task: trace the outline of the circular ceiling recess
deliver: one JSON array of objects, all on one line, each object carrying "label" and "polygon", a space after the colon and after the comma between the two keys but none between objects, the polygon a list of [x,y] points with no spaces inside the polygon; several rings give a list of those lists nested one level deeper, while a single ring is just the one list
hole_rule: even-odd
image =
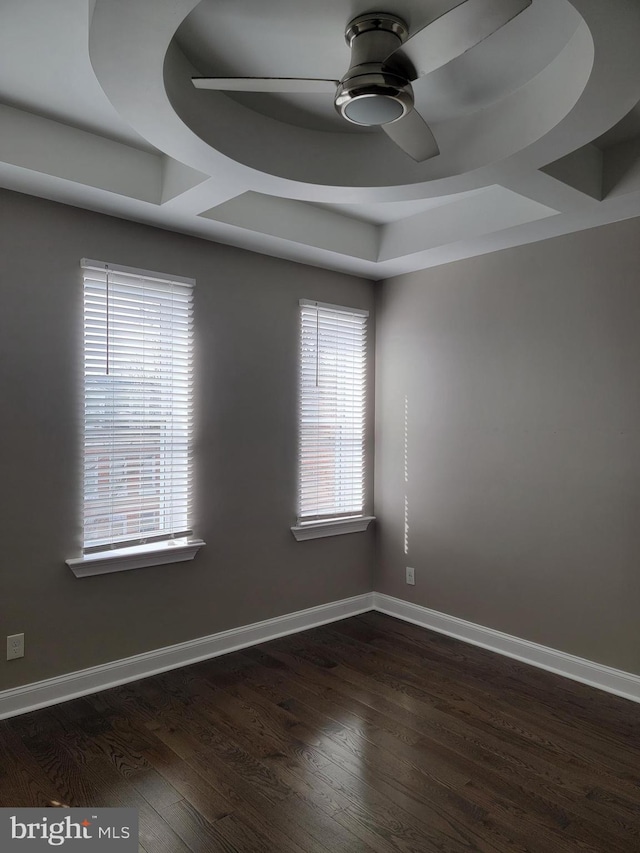
[{"label": "circular ceiling recess", "polygon": [[[397,201],[463,192],[500,181],[502,171],[539,169],[597,138],[627,113],[637,100],[635,80],[640,76],[640,9],[628,0],[608,0],[606,16],[599,0],[535,0],[520,15],[466,52],[412,83],[415,111],[432,129],[440,154],[418,163],[390,139],[392,128],[403,126],[403,118],[383,128],[348,122],[334,107],[334,89],[310,94],[239,94],[195,88],[191,77],[239,76],[344,79],[353,59],[344,32],[352,18],[371,12],[370,0],[338,0],[234,0],[131,0],[130,4],[96,0],[90,27],[89,52],[96,76],[115,109],[143,137],[172,158],[206,175],[233,176],[233,187],[244,184],[258,192],[312,201],[342,203]],[[411,36],[459,4],[459,0],[384,0],[375,11],[405,21]],[[355,120],[368,122],[384,120],[399,109],[393,99],[370,99],[352,105]]]},{"label": "circular ceiling recess", "polygon": [[[180,25],[166,58],[165,80],[172,105],[182,120],[207,143],[231,158],[260,171],[300,181],[337,185],[387,185],[462,173],[502,159],[531,144],[557,125],[573,107],[587,83],[593,60],[591,38],[575,8],[565,0],[539,0],[479,45],[413,84],[416,111],[430,124],[442,154],[419,164],[392,143],[382,130],[370,127],[399,119],[405,108],[396,99],[382,95],[358,97],[344,107],[349,121],[335,111],[331,94],[242,94],[194,89],[189,77],[301,77],[341,79],[350,65],[350,51],[345,42],[345,6],[338,0],[319,5],[305,0],[271,0],[266,18],[262,0],[246,0],[242,3],[202,0]],[[433,15],[458,4],[454,2],[435,4],[417,0],[387,0],[385,10],[407,21],[412,32],[428,24]]]}]

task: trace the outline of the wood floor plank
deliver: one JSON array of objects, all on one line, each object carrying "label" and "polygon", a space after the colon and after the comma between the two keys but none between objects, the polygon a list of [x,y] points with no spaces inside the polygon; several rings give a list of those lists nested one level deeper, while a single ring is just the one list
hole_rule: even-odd
[{"label": "wood floor plank", "polygon": [[640,706],[378,613],[368,613],[8,720],[0,721],[0,806],[128,806],[140,810],[140,853],[577,853],[633,853],[640,848]]},{"label": "wood floor plank", "polygon": [[[193,771],[209,788],[209,792],[214,791],[217,797],[223,796],[230,805],[229,814],[241,813],[246,824],[260,831],[265,824],[270,826],[271,833],[282,834],[290,841],[308,851],[325,851],[324,840],[337,835],[333,822],[324,818],[315,797],[304,798],[298,795],[295,785],[291,787],[287,784],[290,780],[275,772],[271,777],[280,783],[276,795],[262,784],[256,784],[255,772],[247,775],[232,762],[226,760],[213,762],[212,757],[205,752],[190,751],[188,762]],[[338,840],[347,852],[352,849],[351,839],[343,834]],[[171,742],[170,732],[160,732],[160,736]],[[270,768],[247,759],[269,773],[273,773]],[[358,846],[358,853],[369,853],[369,848]],[[287,845],[280,843],[279,847],[284,849]],[[163,761],[167,761],[166,751]],[[227,815],[220,815],[220,820]]]},{"label": "wood floor plank", "polygon": [[64,800],[64,796],[55,786],[39,764],[28,751],[19,737],[11,729],[7,720],[0,723],[0,764],[5,772],[0,780],[0,806],[29,807],[47,807],[58,803],[62,806],[67,805]]},{"label": "wood floor plank", "polygon": [[[357,739],[352,742],[344,738],[330,739],[335,741],[329,749],[327,742],[321,747],[343,771],[356,777],[358,768],[365,774],[369,784],[397,809],[412,815],[417,822],[428,821],[430,826],[439,826],[443,829],[459,831],[467,825],[473,828],[479,849],[483,849],[486,843],[497,844],[500,849],[505,843],[504,836],[505,826],[510,824],[515,828],[513,818],[518,809],[515,804],[496,801],[494,810],[498,823],[491,823],[486,801],[479,801],[478,797],[469,797],[467,788],[457,791],[435,784],[413,763],[409,764],[396,760],[393,755],[385,751],[378,760],[367,759],[367,751]],[[561,837],[550,832],[547,847],[554,851],[569,850]],[[589,836],[585,834],[581,839],[585,844],[584,849],[595,850],[588,842]],[[537,828],[539,835],[546,830],[543,822]],[[328,777],[332,770],[325,767],[324,778]],[[517,817],[520,823],[523,814],[521,810]]]},{"label": "wood floor plank", "polygon": [[[534,785],[546,792],[553,781],[571,789],[578,784],[578,793],[584,796],[587,790],[588,778],[580,777],[576,780],[576,773],[573,768],[560,765],[554,767],[536,760],[535,752],[525,753],[522,759],[519,754],[513,755],[499,739],[478,741],[473,733],[460,734],[460,726],[452,727],[445,717],[434,731],[432,708],[424,706],[424,710],[428,712],[430,723],[430,735],[439,738],[442,744],[435,741],[436,746],[442,745],[459,752],[460,757],[471,751],[475,760],[482,765],[486,760],[495,767],[497,773],[506,772],[508,778],[517,784],[523,774],[537,772],[539,778],[534,780]],[[320,669],[325,670],[327,661],[323,655],[315,652],[297,660],[299,672],[310,665],[309,660],[320,661]],[[405,696],[405,692],[389,690],[393,698],[401,703],[405,700],[414,711],[417,703],[414,698]],[[426,738],[423,743],[418,745],[417,749],[425,748],[433,754],[434,741]],[[322,671],[316,672],[316,677],[334,678],[340,667],[330,669],[331,676]],[[273,646],[271,653],[285,659],[294,660],[296,654],[288,656]],[[357,673],[351,672],[346,677],[356,676],[355,681],[361,680]],[[281,648],[284,641],[278,641]],[[469,772],[473,773],[475,764]],[[383,691],[388,689],[382,684]],[[294,645],[294,638],[289,638]],[[579,786],[581,780],[583,785]]]},{"label": "wood floor plank", "polygon": [[210,851],[210,853],[238,853],[239,848],[216,830],[216,825],[218,821],[211,823],[196,809],[189,803],[182,801],[168,807],[164,813],[166,820],[187,846],[192,853],[201,853],[201,851]]},{"label": "wood floor plank", "polygon": [[[533,752],[512,747],[502,739],[486,736],[479,743],[476,732],[467,726],[461,726],[453,721],[441,723],[435,728],[431,717],[430,734],[450,748],[456,749],[455,731],[462,742],[456,746],[462,755],[471,755],[478,764],[470,768],[469,773],[476,776],[487,772],[481,765],[487,760],[495,767],[496,763],[503,762],[502,772],[506,772],[518,786],[523,773],[537,771],[543,783],[548,787],[552,773],[556,768],[552,765],[546,764]],[[571,802],[561,798],[561,802],[565,809],[569,809],[570,815],[565,821],[573,818],[581,824],[588,823],[593,811],[592,805],[581,807],[575,799]],[[582,779],[583,786],[577,790],[584,798],[590,779],[568,765],[567,770],[570,780],[574,785]],[[543,813],[552,814],[554,810],[554,803],[548,800],[545,807],[544,799],[538,796],[535,801]],[[422,748],[428,745],[429,752],[433,755],[433,740],[429,740],[415,746],[416,756],[420,755]],[[504,761],[511,762],[511,766],[504,767]],[[305,660],[297,666],[308,666]],[[272,652],[281,656],[283,652]],[[482,755],[481,749],[485,750],[486,754]],[[450,761],[450,754],[446,758]]]},{"label": "wood floor plank", "polygon": [[219,791],[212,786],[167,746],[158,740],[157,744],[153,748],[145,752],[145,756],[150,763],[181,795],[203,818],[212,823],[229,814],[235,809],[234,804]]},{"label": "wood floor plank", "polygon": [[[434,705],[439,709],[458,716],[476,727],[484,727],[490,735],[494,733],[496,713],[504,713],[494,708],[493,718],[476,691],[467,686],[462,694],[456,681],[430,676],[428,686],[424,687],[424,677],[416,673],[406,663],[402,666],[391,656],[380,655],[374,652],[365,655],[361,649],[354,650],[340,641],[325,641],[330,647],[333,667],[343,667],[366,679],[370,678],[396,695],[404,694],[411,700]],[[538,730],[534,740],[538,750],[550,749],[554,753],[565,753],[565,766],[576,766],[576,771],[583,769],[597,778],[609,776],[621,793],[635,789],[640,783],[640,772],[626,754],[622,761],[620,755],[608,755],[603,744],[593,745],[586,755],[582,753],[583,738],[576,742],[575,726],[568,722],[563,726],[548,721],[547,726],[553,727],[553,735],[548,735],[540,726],[530,712],[530,702],[524,708],[519,710],[519,718],[514,718],[512,724],[506,723],[499,735],[505,742],[516,743],[527,732],[527,724]],[[294,650],[297,656],[312,663],[326,654],[322,638],[316,638],[319,642]],[[340,669],[338,674],[343,675],[345,670]]]},{"label": "wood floor plank", "polygon": [[382,625],[382,642],[388,642],[399,636],[405,637],[414,648],[427,649],[438,662],[447,658],[450,664],[458,663],[457,673],[495,683],[496,678],[508,683],[511,698],[523,700],[525,696],[546,709],[550,718],[568,714],[586,726],[595,725],[598,738],[605,732],[607,737],[636,738],[638,733],[638,723],[627,709],[628,701],[615,696],[509,658],[500,658],[502,664],[498,671],[495,667],[495,654],[487,650],[423,629],[418,626],[388,617],[383,614],[371,612],[354,619],[358,623]]},{"label": "wood floor plank", "polygon": [[[583,749],[584,736],[569,719],[564,724],[539,722],[540,713],[529,706],[515,714],[511,708],[505,709],[496,704],[492,707],[476,692],[468,688],[463,699],[450,693],[449,688],[440,685],[436,688],[432,681],[428,690],[431,697],[436,690],[440,702],[439,708],[453,714],[489,737],[498,736],[501,740],[514,746],[528,749],[529,744],[533,745],[540,755],[556,762],[561,758],[565,766],[573,768],[576,772],[607,784],[613,784],[621,795],[636,789],[640,781],[640,776],[627,755],[617,754],[607,743],[593,744],[586,754]],[[420,687],[420,676],[405,671],[403,675],[403,685],[399,688],[413,697],[426,698]],[[396,675],[388,673],[377,676],[384,682],[396,688]],[[357,664],[361,671],[367,668],[362,664]]]},{"label": "wood floor plank", "polygon": [[[393,754],[387,752],[383,757],[383,761],[373,764],[367,777],[376,779],[375,787],[385,786],[384,793],[398,808],[411,812],[417,821],[428,820],[431,827],[438,823],[450,830],[452,819],[451,812],[462,807],[465,818],[470,818],[475,810],[481,819],[487,815],[484,809],[459,797],[455,809],[450,800],[443,809],[444,798],[435,793],[433,784],[429,796],[421,798],[416,796],[416,790],[420,791],[420,784],[415,782],[420,773],[413,768],[404,768],[415,771],[412,780],[412,791],[407,788],[403,791],[398,783],[398,777],[402,770],[398,765]],[[342,764],[342,769],[348,772],[353,770],[353,766],[349,766],[349,760],[354,754],[360,762],[360,743],[357,737],[354,743],[350,743],[343,730],[340,734],[335,732],[329,738],[335,742],[329,754],[336,760],[336,750],[345,749],[352,754],[346,759],[347,765]],[[304,706],[297,715],[309,721],[313,719],[317,722],[318,727],[322,727],[322,717],[318,720],[318,703],[314,702],[315,696],[307,691],[305,696],[303,687],[302,698],[315,704]],[[229,690],[248,696],[251,691],[245,686],[234,686]],[[255,685],[255,670],[251,670],[251,676],[245,675],[245,682]],[[556,850],[565,849],[561,840],[556,840],[553,845]],[[282,703],[290,712],[293,706],[292,699]],[[441,814],[434,810],[435,803],[441,808]],[[281,698],[281,693],[274,696],[271,691],[271,698]],[[344,710],[339,714],[344,723]],[[488,835],[485,827],[482,834]],[[262,708],[267,708],[263,701]],[[356,730],[356,735],[363,734]],[[348,808],[353,804],[348,801]],[[345,761],[344,753],[341,760]],[[290,687],[295,687],[293,682]]]}]

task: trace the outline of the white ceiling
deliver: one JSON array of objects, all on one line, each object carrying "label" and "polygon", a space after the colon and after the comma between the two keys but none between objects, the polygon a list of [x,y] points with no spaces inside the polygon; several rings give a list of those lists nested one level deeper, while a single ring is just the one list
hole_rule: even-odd
[{"label": "white ceiling", "polygon": [[353,16],[380,8],[405,19],[412,32],[455,4],[455,0],[323,0],[125,0],[3,0],[0,36],[0,186],[284,257],[376,279],[640,214],[640,5],[634,0],[607,0],[606,16],[600,0],[533,0],[531,7],[476,48],[414,84],[417,106],[436,134],[442,154],[416,165],[379,131],[346,126],[326,96],[229,95],[195,90],[189,80],[193,74],[341,77],[350,62],[343,29]]}]

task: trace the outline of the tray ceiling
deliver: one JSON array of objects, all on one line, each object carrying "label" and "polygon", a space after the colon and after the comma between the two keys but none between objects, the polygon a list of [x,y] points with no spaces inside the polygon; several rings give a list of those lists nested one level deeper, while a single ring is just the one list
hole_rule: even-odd
[{"label": "tray ceiling", "polygon": [[[608,0],[606,16],[599,0],[534,0],[527,10],[479,46],[415,83],[416,106],[434,130],[442,154],[424,163],[414,163],[377,129],[350,127],[334,111],[331,96],[235,95],[195,90],[191,75],[342,76],[350,61],[343,28],[354,15],[380,9],[364,0],[315,2],[307,0],[128,0],[127,4],[110,0],[7,0],[0,32],[0,186],[242,247],[376,279],[640,214],[640,7],[629,0]],[[412,32],[455,4],[454,0],[387,0],[383,9],[406,20]]]}]

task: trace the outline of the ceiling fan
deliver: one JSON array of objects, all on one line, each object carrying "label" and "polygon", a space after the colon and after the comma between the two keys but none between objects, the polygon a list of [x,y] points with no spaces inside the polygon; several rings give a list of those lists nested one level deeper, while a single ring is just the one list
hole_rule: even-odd
[{"label": "ceiling fan", "polygon": [[407,23],[393,14],[378,12],[363,14],[350,21],[344,34],[351,51],[351,63],[342,79],[255,77],[193,77],[192,81],[195,88],[239,92],[333,94],[335,108],[344,119],[357,125],[380,126],[390,139],[416,161],[420,162],[440,154],[437,143],[429,126],[415,109],[412,82],[432,72],[464,53],[495,32],[527,8],[533,0],[465,0],[409,37]]}]

